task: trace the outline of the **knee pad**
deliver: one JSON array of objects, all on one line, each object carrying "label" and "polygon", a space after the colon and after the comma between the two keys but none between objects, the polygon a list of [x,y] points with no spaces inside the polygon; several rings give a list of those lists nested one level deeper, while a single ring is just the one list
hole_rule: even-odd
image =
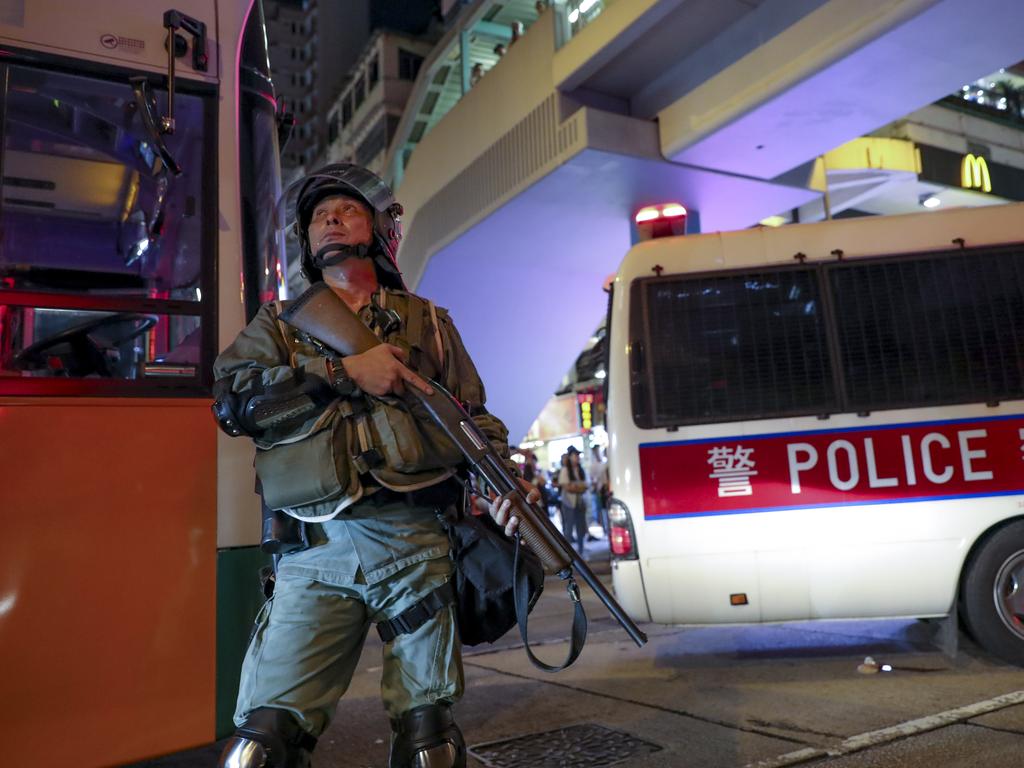
[{"label": "knee pad", "polygon": [[438,703],[415,708],[392,722],[393,736],[388,768],[465,768],[467,759],[464,740],[451,712],[450,705]]},{"label": "knee pad", "polygon": [[250,713],[243,724],[228,741],[218,764],[218,768],[308,768],[311,764],[311,754],[317,742],[316,738],[302,730],[294,716],[285,710],[272,708],[257,708]]}]

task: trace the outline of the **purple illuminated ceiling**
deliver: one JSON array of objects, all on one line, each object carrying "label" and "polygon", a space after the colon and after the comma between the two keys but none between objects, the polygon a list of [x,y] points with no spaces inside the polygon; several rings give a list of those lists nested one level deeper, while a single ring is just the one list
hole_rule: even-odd
[{"label": "purple illuminated ceiling", "polygon": [[587,149],[513,199],[432,257],[416,291],[449,308],[486,385],[489,408],[508,423],[511,441],[518,442],[560,382],[604,315],[606,298],[600,286],[614,272],[631,245],[630,222],[633,211],[647,203],[675,200],[700,213],[703,232],[746,227],[769,215],[794,208],[815,197],[817,193],[746,178]]}]

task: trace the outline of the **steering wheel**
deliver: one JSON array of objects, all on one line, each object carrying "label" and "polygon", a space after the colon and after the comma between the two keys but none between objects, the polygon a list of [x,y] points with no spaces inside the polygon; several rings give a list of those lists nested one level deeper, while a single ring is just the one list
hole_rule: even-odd
[{"label": "steering wheel", "polygon": [[104,377],[115,377],[116,371],[111,368],[111,359],[115,354],[118,346],[146,332],[156,324],[157,316],[128,312],[122,312],[84,321],[34,343],[15,356],[14,363],[17,368],[23,370],[48,370],[71,377],[82,377],[94,374]]}]

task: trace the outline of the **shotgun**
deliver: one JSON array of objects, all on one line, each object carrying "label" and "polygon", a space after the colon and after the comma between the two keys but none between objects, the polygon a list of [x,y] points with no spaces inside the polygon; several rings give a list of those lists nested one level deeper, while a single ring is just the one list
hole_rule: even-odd
[{"label": "shotgun", "polygon": [[[550,520],[546,511],[528,501],[526,494],[503,460],[457,399],[436,381],[428,380],[434,392],[430,395],[408,385],[405,398],[416,398],[462,453],[471,467],[497,494],[510,497],[518,511],[520,537],[541,560],[545,570],[571,582],[574,569],[591,588],[611,614],[638,646],[643,646],[648,639],[626,613]],[[326,353],[343,356],[361,354],[382,342],[324,282],[317,282],[282,312],[279,318],[307,336],[312,343]]]}]

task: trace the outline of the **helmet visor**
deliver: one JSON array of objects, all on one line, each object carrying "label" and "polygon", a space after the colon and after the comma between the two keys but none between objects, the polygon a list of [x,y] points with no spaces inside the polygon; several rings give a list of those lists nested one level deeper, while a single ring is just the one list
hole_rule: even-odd
[{"label": "helmet visor", "polygon": [[299,208],[303,198],[313,195],[321,198],[330,194],[342,194],[364,199],[373,209],[373,213],[384,213],[394,202],[394,198],[389,188],[381,179],[371,172],[357,166],[352,165],[330,167],[314,172],[295,181],[284,190],[275,207],[275,223],[279,230],[290,226],[298,220]]}]

